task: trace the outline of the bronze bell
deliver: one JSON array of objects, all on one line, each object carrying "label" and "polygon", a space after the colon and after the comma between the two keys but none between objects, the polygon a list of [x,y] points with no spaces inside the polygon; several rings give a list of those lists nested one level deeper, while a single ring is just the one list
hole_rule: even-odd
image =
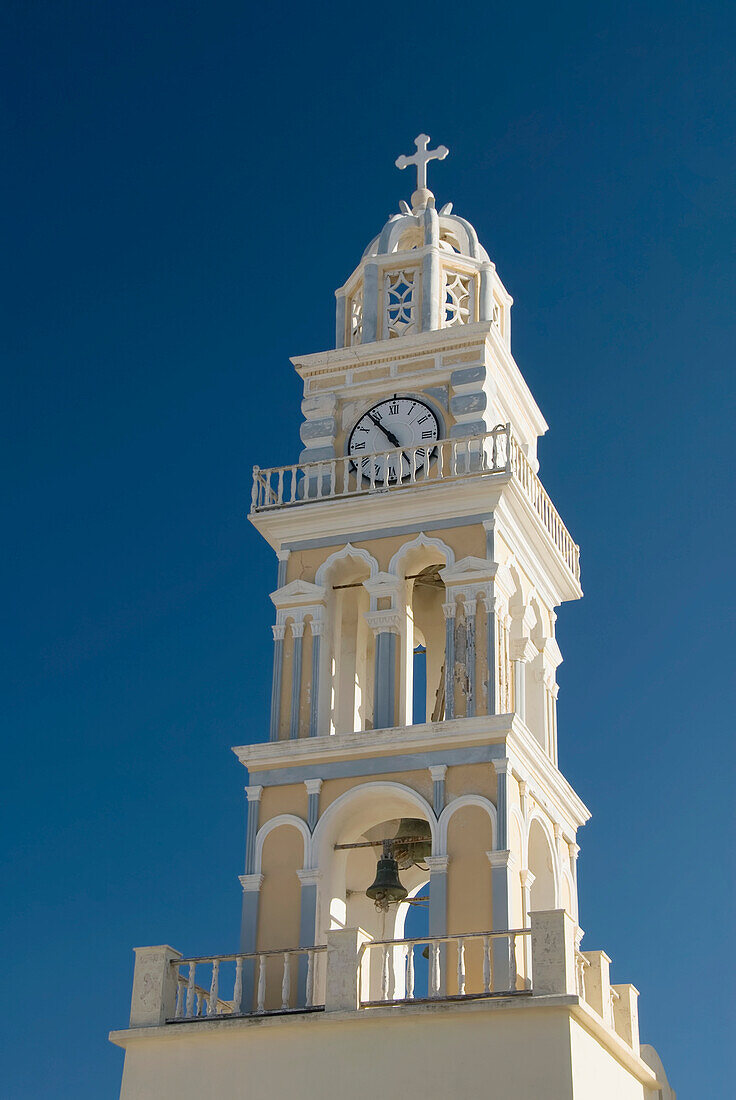
[{"label": "bronze bell", "polygon": [[402,901],[407,897],[408,893],[399,879],[397,860],[393,856],[390,845],[384,845],[383,856],[378,860],[375,882],[366,890],[366,895],[373,900],[377,909],[386,910],[390,904]]}]

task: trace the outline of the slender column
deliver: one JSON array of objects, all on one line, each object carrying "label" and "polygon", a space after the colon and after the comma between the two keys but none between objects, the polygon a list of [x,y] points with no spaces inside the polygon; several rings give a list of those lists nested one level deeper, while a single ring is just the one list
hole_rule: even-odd
[{"label": "slender column", "polygon": [[422,266],[421,331],[433,331],[440,327],[441,294],[442,295],[440,262],[439,251],[432,247],[424,256]]},{"label": "slender column", "polygon": [[290,723],[290,738],[295,739],[299,737],[299,728],[302,674],[302,648],[304,628],[304,622],[291,622],[291,630],[294,643],[292,670],[291,710]]},{"label": "slender column", "polygon": [[[523,927],[530,927],[531,899],[531,889],[535,879],[534,875],[529,869],[525,869],[520,872],[520,879],[522,888],[523,906]],[[523,945],[525,968],[525,976],[528,987],[531,985],[531,968],[532,964],[531,953],[531,937],[526,935],[523,939]]]},{"label": "slender column", "polygon": [[496,839],[496,847],[502,850],[507,848],[508,844],[508,794],[507,787],[510,762],[507,757],[491,761],[497,780],[497,823],[498,835]]},{"label": "slender column", "polygon": [[[243,891],[243,896],[240,941],[240,952],[244,954],[254,954],[256,950],[260,890],[263,882],[263,876],[259,874],[246,874],[239,877]],[[254,959],[245,959],[243,965],[241,1005],[239,1009],[243,1012],[251,1012],[253,1005],[254,977]]]},{"label": "slender column", "polygon": [[[430,937],[441,937],[447,935],[447,876],[449,856],[427,856],[425,861],[430,871],[428,927],[428,933]],[[439,994],[443,995],[446,990],[446,945],[442,944],[440,951],[440,985]]]},{"label": "slender column", "polygon": [[312,619],[310,625],[312,637],[312,669],[310,714],[309,737],[318,736],[319,726],[319,702],[321,647],[321,638],[325,629],[325,621]]},{"label": "slender column", "polygon": [[275,741],[279,740],[280,726],[281,694],[283,667],[283,641],[285,633],[285,624],[278,623],[272,626],[274,641],[274,648],[270,720],[270,740]]},{"label": "slender column", "polygon": [[557,700],[560,686],[555,683],[552,688],[551,693],[551,757],[554,763],[557,764],[558,758],[557,725]]},{"label": "slender column", "polygon": [[346,296],[343,294],[336,294],[336,339],[335,346],[338,350],[346,345]]},{"label": "slender column", "polygon": [[442,604],[446,625],[445,656],[445,719],[450,720],[455,717],[454,708],[455,625],[456,606],[455,599]]},{"label": "slender column", "polygon": [[485,321],[492,321],[493,317],[493,273],[495,265],[488,263],[481,264],[480,273],[479,316],[478,320]]},{"label": "slender column", "polygon": [[477,599],[465,599],[466,656],[466,664],[468,688],[466,707],[466,717],[474,717],[476,712],[476,625]]},{"label": "slender column", "polygon": [[436,818],[439,817],[445,805],[445,780],[447,769],[447,765],[442,764],[440,765],[431,765],[429,769],[433,784],[433,807]]},{"label": "slender column", "polygon": [[308,779],[304,781],[308,797],[308,823],[309,829],[313,832],[319,818],[319,799],[323,781],[321,778]]},{"label": "slender column", "polygon": [[[297,871],[301,886],[300,932],[299,947],[312,947],[315,943],[317,893],[320,875],[319,870],[310,868]],[[297,1006],[305,1006],[307,999],[307,978],[308,960],[306,955],[300,955],[298,960],[297,1001]]]},{"label": "slender column", "polygon": [[525,694],[526,696],[526,668],[524,659],[518,656],[513,659],[514,677],[514,711],[522,721],[526,722]]},{"label": "slender column", "polygon": [[247,806],[246,846],[245,861],[245,874],[252,874],[255,868],[255,847],[259,821],[260,802],[263,789],[262,785],[249,785],[244,788],[246,794]]},{"label": "slender column", "polygon": [[486,614],[486,633],[488,700],[488,715],[494,715],[500,713],[499,700],[498,668],[496,638],[497,631],[496,618],[496,598],[492,595],[486,595],[484,599]]},{"label": "slender column", "polygon": [[[503,931],[510,928],[511,922],[512,877],[516,869],[516,862],[513,855],[508,849],[486,852],[491,865],[492,889],[492,931]],[[493,951],[494,991],[506,991],[509,987],[511,970],[510,963],[510,951],[512,946],[507,938],[497,936],[493,941]]]},{"label": "slender column", "polygon": [[286,583],[288,560],[291,552],[287,549],[281,549],[277,551],[278,564],[277,587],[279,588],[283,587]]},{"label": "slender column", "polygon": [[395,725],[396,691],[396,660],[397,638],[400,628],[400,614],[397,610],[369,611],[364,617],[373,631],[375,638],[375,662],[373,724],[375,729],[391,728]]},{"label": "slender column", "polygon": [[364,270],[363,321],[363,328],[362,343],[367,343],[382,338],[382,327],[378,315],[379,290],[378,283],[378,266],[374,263],[366,263]]},{"label": "slender column", "polygon": [[[495,517],[493,514],[487,519],[483,520],[483,527],[486,533],[486,558],[491,563],[495,563]],[[480,318],[490,320],[492,318]]]}]

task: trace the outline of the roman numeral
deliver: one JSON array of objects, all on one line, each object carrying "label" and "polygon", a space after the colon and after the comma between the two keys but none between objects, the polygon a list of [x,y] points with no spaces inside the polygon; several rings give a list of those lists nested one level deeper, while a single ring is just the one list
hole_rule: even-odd
[{"label": "roman numeral", "polygon": [[426,430],[422,432],[422,439],[431,439],[434,437],[434,433],[431,431],[426,431]]},{"label": "roman numeral", "polygon": [[418,424],[422,424],[430,418],[430,414],[426,412],[423,416],[418,418],[417,421]]},{"label": "roman numeral", "polygon": [[394,415],[399,413],[399,404],[398,403],[394,404],[389,404],[389,413]]},{"label": "roman numeral", "polygon": [[357,441],[352,444],[352,450],[355,451],[365,449],[366,444],[365,441],[357,442]]}]

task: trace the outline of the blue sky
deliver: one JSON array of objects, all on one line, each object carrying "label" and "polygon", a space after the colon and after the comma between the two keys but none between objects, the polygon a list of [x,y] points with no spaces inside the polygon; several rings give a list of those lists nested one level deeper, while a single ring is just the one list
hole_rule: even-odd
[{"label": "blue sky", "polygon": [[559,763],[595,815],[580,836],[580,909],[587,944],[612,955],[614,979],[639,987],[642,1035],[659,1049],[680,1096],[729,1096],[728,975],[733,921],[732,800],[733,764],[733,318],[733,8],[725,3],[423,4],[415,8],[271,5],[12,0],[4,7],[2,124],[5,155],[3,322],[5,628],[2,633],[4,966],[3,1093],[10,1098],[116,1096],[123,1059],[105,1035],[127,1021],[134,945],[168,942],[187,953],[228,952],[236,940],[243,847],[243,774],[229,748],[266,732],[274,560],[246,520],[251,468],[298,457],[299,388],[287,356],[331,346],[335,291],[411,184],[392,164],[422,129],[452,151],[429,177],[439,200],[472,220],[515,300],[512,347],[551,428],[540,447],[542,478],[581,548],[585,600],[560,610]]}]

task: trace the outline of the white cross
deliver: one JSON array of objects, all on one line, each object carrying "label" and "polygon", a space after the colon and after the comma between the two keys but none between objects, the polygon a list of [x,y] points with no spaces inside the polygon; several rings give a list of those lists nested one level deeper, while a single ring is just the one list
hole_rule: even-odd
[{"label": "white cross", "polygon": [[425,134],[421,134],[414,140],[417,151],[413,156],[400,155],[395,163],[397,168],[402,169],[416,164],[417,174],[417,190],[427,189],[427,166],[428,162],[435,159],[442,160],[448,155],[449,149],[443,145],[438,146],[435,150],[428,150],[430,138]]}]

